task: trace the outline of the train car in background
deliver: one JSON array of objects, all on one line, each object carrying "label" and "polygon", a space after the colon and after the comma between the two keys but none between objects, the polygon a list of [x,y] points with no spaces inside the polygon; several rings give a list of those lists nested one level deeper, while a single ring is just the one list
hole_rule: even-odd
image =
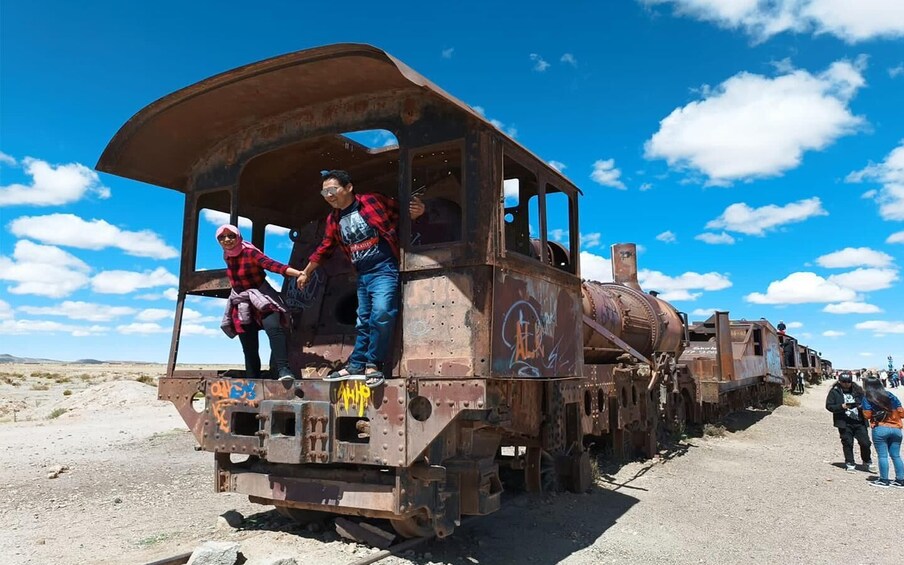
[{"label": "train car in background", "polygon": [[780,405],[784,381],[779,336],[771,323],[765,320],[730,320],[728,312],[717,311],[707,320],[689,325],[689,343],[679,359],[679,385],[684,399],[693,399],[692,410],[687,410],[688,422],[703,423],[714,423],[729,412],[743,409],[749,406]]}]

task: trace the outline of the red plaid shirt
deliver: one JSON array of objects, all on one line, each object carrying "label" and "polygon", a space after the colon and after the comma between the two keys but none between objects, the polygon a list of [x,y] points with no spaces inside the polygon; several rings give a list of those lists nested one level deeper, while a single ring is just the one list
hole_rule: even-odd
[{"label": "red plaid shirt", "polygon": [[[359,204],[358,211],[364,221],[378,232],[379,236],[387,242],[396,258],[400,256],[398,231],[399,215],[399,206],[396,200],[382,194],[370,193],[355,196]],[[327,218],[323,240],[319,246],[309,258],[311,262],[322,264],[326,258],[331,257],[335,244],[339,246],[350,260],[351,255],[349,246],[342,241],[339,228],[339,222],[340,210],[334,209]]]},{"label": "red plaid shirt", "polygon": [[239,292],[260,287],[265,281],[265,270],[284,275],[289,267],[268,257],[255,247],[244,247],[241,253],[234,257],[226,257],[227,269],[227,276],[232,288]]}]

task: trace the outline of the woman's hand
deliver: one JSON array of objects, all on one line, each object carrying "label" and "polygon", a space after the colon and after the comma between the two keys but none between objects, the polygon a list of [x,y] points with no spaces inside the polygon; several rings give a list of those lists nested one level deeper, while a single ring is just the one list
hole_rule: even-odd
[{"label": "woman's hand", "polygon": [[306,272],[302,271],[297,277],[296,284],[298,289],[303,289],[309,280],[309,276]]},{"label": "woman's hand", "polygon": [[425,210],[425,204],[417,197],[413,197],[410,203],[409,207],[409,211],[411,219],[415,220],[424,214]]}]

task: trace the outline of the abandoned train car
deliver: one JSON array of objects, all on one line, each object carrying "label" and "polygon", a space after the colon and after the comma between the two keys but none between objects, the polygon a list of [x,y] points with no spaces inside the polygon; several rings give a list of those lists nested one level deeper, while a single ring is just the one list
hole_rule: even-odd
[{"label": "abandoned train car", "polygon": [[[185,193],[183,251],[175,319],[166,377],[159,380],[159,397],[173,402],[203,449],[214,453],[217,491],[242,493],[302,521],[328,513],[387,518],[402,536],[449,535],[464,515],[484,515],[500,508],[504,470],[517,474],[529,490],[587,490],[591,480],[586,438],[610,444],[616,456],[655,452],[661,421],[681,422],[730,396],[747,386],[768,387],[780,377],[775,330],[766,322],[730,323],[723,314],[689,334],[686,316],[638,286],[636,249],[630,244],[612,246],[613,283],[583,281],[579,262],[578,187],[479,115],[385,52],[367,45],[339,44],[292,53],[234,69],[172,93],[142,109],[119,130],[99,160],[96,169]],[[199,266],[200,227],[208,210],[251,222],[250,241],[263,250],[269,225],[288,229],[292,245],[289,265],[301,269],[322,236],[328,207],[320,196],[320,169],[348,169],[359,191],[379,192],[398,199],[404,212],[413,193],[421,194],[428,211],[425,222],[415,222],[403,212],[400,219],[402,307],[389,380],[372,390],[359,381],[327,382],[321,378],[345,360],[355,339],[355,272],[340,253],[325,263],[302,293],[287,280],[282,288],[294,319],[289,344],[294,383],[246,378],[242,371],[181,370],[177,364],[186,298],[192,296],[226,298],[231,290],[224,270]],[[702,346],[714,335],[717,364],[709,363],[708,376],[679,369],[679,358],[688,342]],[[388,131],[398,144],[368,147],[353,132]],[[556,227],[570,234],[566,243],[550,239]],[[698,355],[685,363],[705,365]]]}]

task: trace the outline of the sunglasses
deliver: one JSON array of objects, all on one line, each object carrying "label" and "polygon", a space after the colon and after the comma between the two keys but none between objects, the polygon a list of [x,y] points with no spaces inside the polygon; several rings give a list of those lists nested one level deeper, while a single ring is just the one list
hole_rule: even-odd
[{"label": "sunglasses", "polygon": [[217,241],[233,240],[237,237],[235,234],[227,233],[228,234],[223,234],[217,237]]}]

